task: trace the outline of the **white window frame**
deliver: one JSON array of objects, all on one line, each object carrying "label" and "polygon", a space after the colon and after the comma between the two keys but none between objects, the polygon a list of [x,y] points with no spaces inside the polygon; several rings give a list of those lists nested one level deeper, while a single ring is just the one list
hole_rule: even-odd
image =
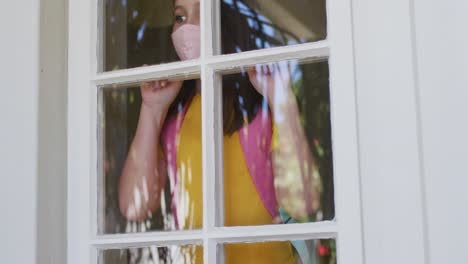
[{"label": "white window frame", "polygon": [[[98,34],[98,0],[69,1],[68,125],[68,205],[67,222],[68,239],[67,246],[69,264],[95,263],[97,259],[96,249],[136,246],[183,244],[199,241],[203,243],[205,263],[217,263],[216,251],[218,243],[223,242],[335,238],[337,242],[338,264],[363,263],[363,251],[358,147],[355,81],[352,34],[351,0],[327,0],[327,39],[323,41],[247,52],[236,54],[212,56],[219,49],[212,40],[220,38],[218,25],[219,17],[219,0],[201,0],[201,30],[202,49],[200,59],[103,73],[97,73],[99,63]],[[221,86],[218,71],[239,66],[302,58],[328,59],[330,70],[330,96],[333,148],[335,203],[335,220],[329,221],[288,225],[233,227],[216,227],[222,219],[222,214],[216,215],[214,211],[208,209],[222,204],[222,181],[215,181],[215,175],[223,175],[222,144],[221,89],[213,88]],[[203,229],[194,231],[157,232],[97,236],[97,192],[98,188],[97,117],[98,86],[109,84],[118,84],[180,75],[187,76],[200,76],[203,82],[202,97],[202,141],[215,144],[203,144]]]}]

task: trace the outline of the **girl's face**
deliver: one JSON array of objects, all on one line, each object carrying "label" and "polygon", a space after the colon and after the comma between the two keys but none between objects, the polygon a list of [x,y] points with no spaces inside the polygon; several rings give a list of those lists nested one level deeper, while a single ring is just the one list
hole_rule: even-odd
[{"label": "girl's face", "polygon": [[200,22],[200,0],[175,0],[174,16],[173,33],[180,27],[185,24],[191,24],[199,26]]}]

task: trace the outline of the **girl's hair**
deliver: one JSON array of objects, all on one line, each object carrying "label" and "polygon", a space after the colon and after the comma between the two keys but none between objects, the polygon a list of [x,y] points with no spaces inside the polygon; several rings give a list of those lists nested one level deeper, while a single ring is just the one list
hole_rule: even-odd
[{"label": "girl's hair", "polygon": [[[222,80],[223,92],[222,96],[223,110],[223,129],[225,134],[231,134],[238,130],[246,124],[252,121],[261,106],[264,99],[262,95],[258,93],[249,81],[247,72],[236,74],[231,74],[223,76]],[[221,24],[222,54],[226,54],[257,49],[254,31],[249,25],[246,17],[222,0],[221,5],[221,12],[223,16],[221,20]],[[169,118],[173,116],[183,109],[190,101],[195,92],[195,80],[188,80],[184,82],[180,92],[170,107],[168,113]]]}]

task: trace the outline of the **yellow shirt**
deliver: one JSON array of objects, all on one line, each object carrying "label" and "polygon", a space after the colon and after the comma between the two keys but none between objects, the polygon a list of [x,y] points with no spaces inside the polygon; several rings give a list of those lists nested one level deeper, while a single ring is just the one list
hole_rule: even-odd
[{"label": "yellow shirt", "polygon": [[[201,134],[201,97],[197,93],[192,100],[186,114],[177,138],[177,168],[180,182],[179,191],[179,202],[177,206],[177,214],[180,229],[197,229],[202,228],[203,213],[202,208],[202,157]],[[274,224],[273,219],[266,209],[254,185],[245,160],[238,132],[228,136],[224,135],[224,164],[225,226],[261,225]],[[296,263],[291,242],[268,242],[260,243],[225,244],[225,259],[227,264],[254,264],[281,264]],[[203,250],[200,245],[196,250],[193,260],[187,263],[202,263]]]}]

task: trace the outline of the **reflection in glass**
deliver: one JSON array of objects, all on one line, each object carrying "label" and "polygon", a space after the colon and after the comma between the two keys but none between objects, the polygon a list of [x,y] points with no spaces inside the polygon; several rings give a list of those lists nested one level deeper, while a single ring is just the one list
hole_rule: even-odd
[{"label": "reflection in glass", "polygon": [[99,252],[99,264],[173,264],[203,264],[203,250],[202,246],[194,245],[184,245],[182,246],[176,246],[160,247],[154,246],[139,248],[113,249],[103,250]]},{"label": "reflection in glass", "polygon": [[[188,59],[185,53],[187,43],[179,41],[191,38],[198,39],[195,44],[199,41],[199,0],[164,0],[160,1],[146,0],[133,1],[111,0],[102,0],[104,11],[104,27],[101,32],[102,40],[102,71],[109,71],[170,62]],[[187,27],[180,27],[183,25],[191,25]]]},{"label": "reflection in glass", "polygon": [[240,69],[241,73],[223,75],[224,143],[224,216],[226,226],[260,225],[330,220],[334,218],[333,183],[328,63],[322,62],[283,61],[266,65],[257,65]]},{"label": "reflection in glass", "polygon": [[224,259],[226,264],[255,264],[259,263],[278,264],[337,264],[335,240],[296,240],[294,241],[277,241],[267,242],[245,243],[228,244],[220,245],[221,248],[218,248],[218,255],[221,260],[224,250]]},{"label": "reflection in glass", "polygon": [[100,200],[100,233],[141,232],[159,230],[173,230],[198,229],[202,227],[202,189],[201,134],[201,109],[200,80],[158,80],[141,83],[140,87],[101,87],[100,114],[101,118],[100,145],[103,149],[102,156],[99,196]]},{"label": "reflection in glass", "polygon": [[326,38],[326,0],[290,0],[286,1],[280,0],[221,0],[221,28],[222,54],[227,54],[259,49],[297,44],[322,40]]}]

